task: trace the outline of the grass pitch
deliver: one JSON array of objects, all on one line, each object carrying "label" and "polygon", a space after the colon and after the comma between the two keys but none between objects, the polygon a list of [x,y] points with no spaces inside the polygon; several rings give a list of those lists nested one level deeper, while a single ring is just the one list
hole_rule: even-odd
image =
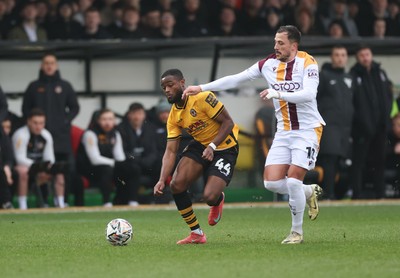
[{"label": "grass pitch", "polygon": [[[323,206],[319,217],[314,223],[305,218],[305,244],[290,246],[279,244],[288,233],[290,228],[290,215],[287,206],[226,207],[222,220],[216,227],[208,227],[207,222],[208,209],[196,206],[195,211],[209,240],[206,245],[177,246],[174,242],[188,235],[189,230],[174,208],[134,210],[84,211],[79,212],[55,210],[49,213],[0,213],[0,261],[1,277],[187,277],[357,277],[400,277],[400,203],[389,205]],[[127,247],[111,246],[105,239],[105,226],[112,218],[124,218],[131,222],[134,228],[134,238]]]}]

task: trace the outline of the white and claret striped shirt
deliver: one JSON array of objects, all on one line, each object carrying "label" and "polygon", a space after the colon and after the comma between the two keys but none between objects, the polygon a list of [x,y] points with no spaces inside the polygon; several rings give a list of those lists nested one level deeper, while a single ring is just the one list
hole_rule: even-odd
[{"label": "white and claret striped shirt", "polygon": [[238,74],[227,76],[206,84],[200,86],[203,91],[212,90],[214,91],[225,90],[236,87],[243,82],[259,78],[264,77],[268,83],[268,87],[280,92],[282,98],[273,100],[276,114],[278,130],[289,130],[310,129],[326,125],[318,111],[316,98],[319,81],[319,75],[317,62],[312,56],[302,51],[298,51],[295,57],[292,61],[286,63],[276,59],[276,54],[271,54],[266,58],[259,61],[249,68]]}]

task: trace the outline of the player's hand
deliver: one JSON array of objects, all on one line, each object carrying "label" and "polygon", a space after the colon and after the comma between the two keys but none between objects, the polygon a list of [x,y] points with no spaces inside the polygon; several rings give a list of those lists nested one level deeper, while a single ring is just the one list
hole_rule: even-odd
[{"label": "player's hand", "polygon": [[271,99],[271,98],[280,99],[281,96],[279,92],[273,89],[267,89],[263,90],[260,94],[260,98],[264,100]]},{"label": "player's hand", "polygon": [[163,191],[165,187],[165,183],[162,181],[158,181],[156,185],[154,186],[153,193],[156,197],[157,196],[163,195]]},{"label": "player's hand", "polygon": [[209,161],[212,161],[214,157],[214,150],[209,146],[203,151],[202,158]]},{"label": "player's hand", "polygon": [[188,86],[184,91],[182,97],[182,99],[186,98],[186,96],[193,95],[195,95],[201,92],[202,91],[200,86]]}]

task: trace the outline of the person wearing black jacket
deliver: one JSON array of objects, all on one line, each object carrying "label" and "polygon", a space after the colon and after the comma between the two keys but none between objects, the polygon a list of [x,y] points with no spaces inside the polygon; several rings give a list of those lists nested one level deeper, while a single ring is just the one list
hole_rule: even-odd
[{"label": "person wearing black jacket", "polygon": [[347,49],[343,46],[334,46],[331,51],[331,63],[324,63],[320,72],[320,79],[317,97],[318,108],[322,116],[327,124],[324,130],[321,140],[321,145],[318,157],[318,163],[323,169],[324,173],[323,175],[322,186],[326,194],[328,199],[336,199],[335,192],[335,179],[338,172],[340,159],[348,156],[350,147],[351,125],[354,110],[352,101],[353,97],[352,86],[352,76],[344,71],[348,60],[348,56]]},{"label": "person wearing black jacket", "polygon": [[138,191],[140,186],[143,185],[150,187],[158,180],[158,175],[159,167],[157,167],[158,152],[157,151],[157,135],[155,127],[150,123],[146,121],[146,113],[142,104],[138,103],[132,103],[129,108],[124,118],[117,128],[121,135],[126,156],[124,176],[126,177],[126,185],[117,185],[117,191],[115,203],[123,204],[127,204],[131,206],[138,206]]},{"label": "person wearing black jacket", "polygon": [[352,199],[358,199],[368,197],[362,191],[364,182],[368,177],[372,182],[375,193],[375,198],[379,199],[385,197],[384,192],[384,180],[385,152],[388,131],[390,126],[390,114],[392,102],[391,82],[388,78],[386,73],[379,64],[373,61],[373,55],[371,49],[366,46],[361,46],[356,52],[357,63],[352,67],[350,72],[353,76],[354,96],[353,102],[354,106],[354,112],[352,132],[353,142],[353,154],[351,175],[353,190]]},{"label": "person wearing black jacket", "polygon": [[[6,135],[1,125],[0,127],[0,208],[8,209],[13,208],[12,201],[12,197],[10,187],[13,183],[11,167],[14,159],[12,149],[10,138]],[[6,97],[1,87],[0,88],[0,120],[1,124],[6,118],[8,113],[8,105]]]},{"label": "person wearing black jacket", "polygon": [[[71,122],[77,115],[80,109],[75,91],[68,81],[61,79],[56,56],[52,54],[45,54],[42,60],[41,69],[39,73],[39,79],[30,83],[23,97],[22,111],[25,118],[33,108],[40,108],[45,112],[46,118],[46,128],[52,135],[54,142],[54,150],[57,163],[68,164],[69,171],[74,170],[74,165],[70,135]],[[69,185],[69,181],[67,177],[66,182],[66,194],[68,193]],[[72,176],[74,173],[70,173],[66,176]]]}]

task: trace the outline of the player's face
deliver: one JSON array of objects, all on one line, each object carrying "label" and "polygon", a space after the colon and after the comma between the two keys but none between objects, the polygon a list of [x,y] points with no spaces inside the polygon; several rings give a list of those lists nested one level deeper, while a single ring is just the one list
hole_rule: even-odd
[{"label": "player's face", "polygon": [[127,116],[129,121],[133,127],[137,127],[140,128],[143,124],[146,118],[146,114],[145,110],[141,109],[137,109],[139,110],[131,111],[127,114]]},{"label": "player's face", "polygon": [[174,76],[169,75],[171,76],[165,76],[165,77],[161,79],[161,87],[167,99],[170,104],[181,102],[182,98],[183,91],[185,87],[185,79],[179,80]]},{"label": "player's face", "polygon": [[293,42],[290,42],[290,41],[286,32],[281,32],[283,33],[276,33],[275,38],[275,43],[274,48],[276,56],[277,59],[283,62],[288,62],[292,60],[296,54],[297,50],[297,43]]},{"label": "player's face", "polygon": [[335,68],[345,68],[346,64],[347,64],[348,58],[347,50],[344,48],[334,48],[331,55],[332,66]]},{"label": "player's face", "polygon": [[104,132],[108,132],[112,130],[115,126],[115,116],[113,112],[105,112],[99,117],[98,122],[98,123],[100,127]]},{"label": "player's face", "polygon": [[371,66],[372,62],[372,53],[370,49],[363,49],[359,51],[356,56],[358,62],[364,67],[368,68]]},{"label": "player's face", "polygon": [[41,133],[45,126],[45,117],[43,116],[33,116],[27,120],[27,124],[29,129],[31,133],[35,135],[39,135]]},{"label": "player's face", "polygon": [[51,55],[48,55],[44,57],[42,61],[42,65],[41,68],[45,74],[45,75],[49,76],[53,76],[57,70],[58,68],[57,60],[55,56]]}]

